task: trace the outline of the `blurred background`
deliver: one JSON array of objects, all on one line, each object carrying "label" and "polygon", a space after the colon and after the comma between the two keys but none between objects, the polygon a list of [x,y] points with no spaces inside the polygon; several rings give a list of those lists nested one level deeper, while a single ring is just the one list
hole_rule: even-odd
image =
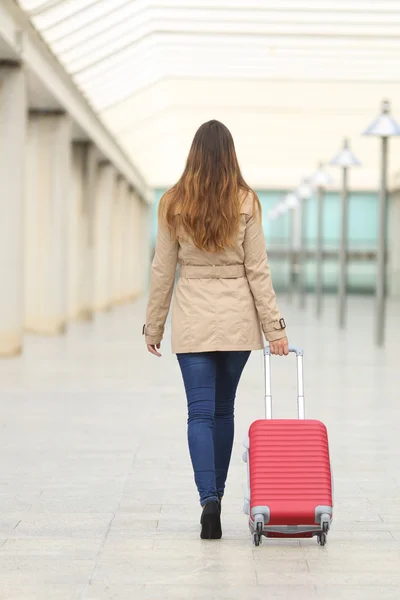
[{"label": "blurred background", "polygon": [[[0,0],[0,600],[279,600],[400,600],[400,427],[399,384],[400,277],[400,0]],[[160,196],[180,177],[196,129],[206,120],[219,119],[232,131],[245,181],[257,191],[263,206],[263,224],[274,284],[291,343],[305,347],[304,378],[307,416],[327,424],[335,482],[335,518],[328,545],[321,549],[313,540],[272,540],[254,552],[242,507],[245,470],[241,457],[250,422],[263,416],[264,386],[262,352],[253,352],[240,383],[228,493],[223,500],[224,538],[220,544],[202,544],[199,539],[199,510],[187,448],[185,393],[178,364],[170,349],[169,321],[160,361],[147,352],[142,332]],[[273,418],[295,417],[295,358],[273,361]]]},{"label": "blurred background", "polygon": [[257,192],[264,207],[263,222],[275,287],[303,308],[314,294],[316,315],[323,319],[322,294],[338,297],[338,327],[346,326],[347,294],[377,297],[371,304],[371,344],[384,345],[386,300],[400,304],[400,143],[396,112],[400,118],[400,5],[390,0],[1,0],[0,9],[0,356],[13,356],[22,352],[25,332],[52,335],[64,333],[73,320],[91,320],[96,313],[123,302],[131,302],[146,292],[156,230],[157,205],[161,195],[180,177],[194,133],[202,121],[221,119],[233,133],[244,177]]}]

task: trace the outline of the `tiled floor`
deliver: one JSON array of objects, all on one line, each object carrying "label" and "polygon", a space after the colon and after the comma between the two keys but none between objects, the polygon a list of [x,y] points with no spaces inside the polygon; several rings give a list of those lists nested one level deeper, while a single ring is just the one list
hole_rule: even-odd
[{"label": "tiled floor", "polygon": [[[1,453],[0,458],[0,600],[142,600],[146,599],[285,600],[400,600],[400,350],[396,340],[400,333],[400,305],[391,307],[387,349],[379,351],[372,344],[372,300],[353,300],[350,305],[351,321],[347,334],[336,331],[333,299],[327,301],[323,322],[314,321],[312,302],[305,313],[282,303],[282,311],[288,323],[291,341],[305,346],[306,414],[323,420],[328,426],[335,474],[335,519],[327,547],[321,548],[313,541],[265,541],[259,549],[252,546],[241,504],[245,470],[241,460],[241,441],[250,422],[263,414],[262,353],[253,353],[243,376],[238,395],[236,437],[229,483],[223,509],[223,541],[207,542],[199,540],[199,510],[186,445],[186,419],[185,400],[179,369],[166,340],[162,361],[145,354],[141,330],[144,302],[99,316],[96,323],[74,325],[65,339],[28,338],[23,358],[0,362]],[[273,385],[276,417],[295,415],[294,358],[274,360]]]}]

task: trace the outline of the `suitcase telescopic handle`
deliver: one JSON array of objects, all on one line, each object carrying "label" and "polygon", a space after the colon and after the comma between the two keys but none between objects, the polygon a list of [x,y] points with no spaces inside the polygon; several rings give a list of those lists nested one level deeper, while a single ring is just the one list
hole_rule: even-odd
[{"label": "suitcase telescopic handle", "polygon": [[[304,381],[303,378],[303,351],[301,348],[290,345],[289,348],[289,353],[296,353],[297,371],[297,399],[298,419],[305,419]],[[271,383],[271,355],[270,346],[266,345],[264,349],[265,382],[265,419],[272,419],[272,406]]]}]

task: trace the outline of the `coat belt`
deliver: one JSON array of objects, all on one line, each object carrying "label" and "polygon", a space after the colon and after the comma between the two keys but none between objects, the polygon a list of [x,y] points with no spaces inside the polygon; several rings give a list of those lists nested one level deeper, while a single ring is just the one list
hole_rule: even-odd
[{"label": "coat belt", "polygon": [[239,264],[235,265],[220,265],[204,266],[184,265],[180,266],[179,275],[184,278],[193,279],[231,279],[245,277],[245,268],[243,264]]}]

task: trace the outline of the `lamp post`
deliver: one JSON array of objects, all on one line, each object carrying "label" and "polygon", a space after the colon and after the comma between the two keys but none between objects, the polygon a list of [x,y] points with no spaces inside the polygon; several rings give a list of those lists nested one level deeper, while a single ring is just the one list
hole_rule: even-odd
[{"label": "lamp post", "polygon": [[348,169],[354,166],[359,166],[360,162],[350,150],[348,140],[344,138],[343,146],[340,152],[330,161],[329,165],[342,167],[341,213],[340,220],[341,224],[340,231],[339,270],[338,297],[338,319],[339,327],[343,329],[346,323],[347,295],[347,275],[348,253]]},{"label": "lamp post", "polygon": [[316,313],[317,317],[320,317],[322,313],[323,289],[323,270],[324,234],[323,230],[324,208],[325,188],[332,183],[332,179],[328,173],[324,169],[323,163],[319,163],[318,169],[313,176],[312,182],[317,191],[317,232],[316,255]]},{"label": "lamp post", "polygon": [[295,285],[296,272],[295,259],[296,231],[295,212],[299,204],[299,200],[296,194],[290,191],[284,198],[284,204],[286,205],[289,212],[289,270],[288,293],[288,300],[291,301],[293,296],[293,292]]},{"label": "lamp post", "polygon": [[380,186],[378,218],[377,270],[376,282],[376,306],[375,329],[375,340],[377,345],[381,347],[384,345],[385,334],[386,308],[387,284],[387,249],[388,209],[387,174],[388,168],[388,138],[394,136],[400,136],[400,126],[390,114],[390,103],[383,100],[381,113],[375,121],[364,131],[364,135],[376,136],[381,138],[381,163]]},{"label": "lamp post", "polygon": [[[288,211],[288,207],[282,198],[275,207],[270,210],[269,214],[270,218],[279,219],[280,223],[279,227],[280,231],[279,236],[280,234],[279,242],[280,240],[279,246],[277,246],[278,252],[282,249],[282,246],[285,242],[283,233],[284,231],[284,224],[283,220],[278,218],[286,214]],[[283,231],[281,230],[283,226]]]},{"label": "lamp post", "polygon": [[270,236],[268,240],[267,252],[269,252],[269,246],[270,244],[272,248],[274,242],[272,234],[273,233],[275,228],[273,226],[272,228],[272,223],[277,219],[279,215],[277,211],[276,212],[276,207],[274,207],[269,210],[267,214],[267,219],[270,223],[271,224],[270,229]]},{"label": "lamp post", "polygon": [[299,287],[300,307],[304,309],[306,305],[307,287],[307,278],[306,274],[307,260],[307,233],[308,211],[308,201],[312,194],[312,188],[308,179],[304,179],[297,189],[296,194],[300,201],[300,238],[299,261]]},{"label": "lamp post", "polygon": [[[281,199],[274,209],[275,213],[277,216],[277,218],[281,217],[287,213],[288,211],[288,207],[283,200],[284,199]],[[284,233],[285,231],[284,222],[281,218],[280,221],[280,233],[279,231],[281,247],[285,242],[284,241]]]}]

